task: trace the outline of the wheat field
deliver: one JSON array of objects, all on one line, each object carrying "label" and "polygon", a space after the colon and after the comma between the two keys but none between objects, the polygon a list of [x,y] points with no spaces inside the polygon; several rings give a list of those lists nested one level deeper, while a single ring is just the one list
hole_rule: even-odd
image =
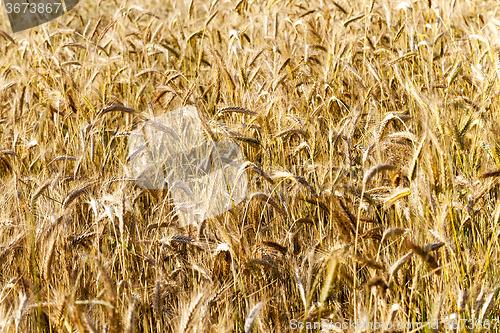
[{"label": "wheat field", "polygon": [[[408,1],[217,1],[84,1],[71,12],[45,25],[11,35],[4,11],[0,36],[0,300],[0,332],[307,332],[379,332],[498,331],[500,204],[499,200],[500,152],[500,18],[495,1],[448,0]],[[149,190],[138,187],[127,166],[129,134],[150,118],[188,105],[196,106],[208,139],[237,143],[245,159],[242,169],[248,176],[248,194],[242,202],[216,217],[181,227],[168,190]],[[357,322],[428,323],[423,327],[317,327],[323,321],[334,323]],[[465,326],[446,331],[449,320],[464,320]]]}]

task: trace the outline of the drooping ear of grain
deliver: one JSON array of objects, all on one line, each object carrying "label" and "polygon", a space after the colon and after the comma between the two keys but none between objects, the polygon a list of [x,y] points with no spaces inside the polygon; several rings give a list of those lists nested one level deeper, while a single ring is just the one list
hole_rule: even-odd
[{"label": "drooping ear of grain", "polygon": [[496,46],[493,50],[494,59],[495,69],[498,79],[500,79],[500,46]]},{"label": "drooping ear of grain", "polygon": [[58,235],[57,228],[56,230],[52,232],[46,253],[44,260],[43,270],[42,270],[45,281],[49,282],[51,277],[50,272],[51,274],[51,267],[53,260],[56,243]]},{"label": "drooping ear of grain", "polygon": [[393,227],[395,228],[390,228],[385,230],[383,234],[381,242],[382,242],[390,238],[399,236],[407,232],[407,229],[397,228],[399,227]]},{"label": "drooping ear of grain", "polygon": [[15,319],[15,322],[16,332],[18,332],[21,325],[25,317],[29,299],[27,295],[25,293],[19,292],[19,304],[17,312]]},{"label": "drooping ear of grain", "polygon": [[384,291],[389,288],[383,277],[379,276],[375,276],[369,280],[366,284],[368,288],[375,287],[381,288],[383,292]]},{"label": "drooping ear of grain", "polygon": [[31,200],[31,205],[33,206],[37,199],[50,184],[51,186],[51,180],[48,180],[40,186],[34,193]]},{"label": "drooping ear of grain", "polygon": [[384,199],[384,207],[386,208],[390,206],[399,200],[404,198],[410,195],[411,193],[410,189],[408,188],[404,188],[402,189],[394,191],[391,195]]},{"label": "drooping ear of grain", "polygon": [[500,169],[494,169],[485,172],[479,175],[479,178],[482,179],[496,177],[500,176]]},{"label": "drooping ear of grain", "polygon": [[196,317],[199,313],[198,312],[202,306],[205,300],[204,293],[200,293],[192,297],[189,307],[184,310],[181,316],[181,319],[179,332],[186,332],[190,331],[190,327],[196,325]]},{"label": "drooping ear of grain", "polygon": [[135,332],[135,323],[136,325],[135,310],[136,301],[135,297],[132,297],[132,299],[130,303],[126,320],[125,332],[127,333],[131,333]]},{"label": "drooping ear of grain", "polygon": [[116,309],[117,295],[117,291],[115,282],[111,278],[108,272],[100,260],[97,260],[97,264],[99,268],[105,288],[105,294],[109,303],[113,306],[111,307],[107,307],[108,315],[108,324],[110,328],[110,332],[120,332],[121,328],[120,322],[118,318],[118,314]]},{"label": "drooping ear of grain", "polygon": [[235,183],[239,183],[238,182],[245,172],[247,170],[251,170],[256,173],[263,178],[272,185],[275,183],[273,179],[266,173],[260,168],[250,161],[245,161],[240,167],[238,172],[235,178]]},{"label": "drooping ear of grain", "polygon": [[365,174],[365,175],[363,179],[363,186],[367,186],[366,185],[377,173],[388,170],[395,170],[396,168],[397,167],[391,164],[381,164],[370,168]]},{"label": "drooping ear of grain", "polygon": [[459,75],[462,68],[462,62],[460,61],[456,63],[451,70],[449,75],[448,76],[447,80],[448,82],[448,86],[451,86],[458,76]]},{"label": "drooping ear of grain", "polygon": [[84,187],[76,190],[67,195],[62,204],[63,209],[66,209],[75,199],[84,194],[91,189],[92,185],[88,185]]},{"label": "drooping ear of grain", "polygon": [[259,302],[251,309],[245,321],[244,330],[245,333],[250,333],[259,314],[264,304],[263,302]]},{"label": "drooping ear of grain", "polygon": [[441,273],[438,269],[439,267],[437,262],[435,258],[431,254],[426,252],[418,245],[407,239],[406,239],[405,243],[406,243],[407,248],[411,249],[415,254],[422,258],[429,268],[437,274]]},{"label": "drooping ear of grain", "polygon": [[493,291],[491,291],[485,299],[479,316],[480,320],[484,321],[487,318],[495,303],[495,299],[497,296],[497,292],[500,288],[498,285],[497,287],[495,287]]},{"label": "drooping ear of grain", "polygon": [[287,253],[287,247],[283,246],[278,243],[270,241],[264,241],[262,244],[265,246],[278,251],[279,252],[284,255]]},{"label": "drooping ear of grain", "polygon": [[413,255],[413,251],[410,251],[395,262],[389,269],[389,274],[394,277],[397,272]]},{"label": "drooping ear of grain", "polygon": [[157,280],[155,284],[153,297],[153,301],[152,303],[154,311],[159,314],[162,309],[163,303],[162,292],[161,281],[159,280]]},{"label": "drooping ear of grain", "polygon": [[248,115],[252,115],[254,116],[258,114],[258,113],[247,109],[242,107],[236,106],[228,106],[221,108],[218,113],[220,114],[229,113],[240,113]]},{"label": "drooping ear of grain", "polygon": [[469,293],[465,290],[461,290],[463,289],[459,290],[457,300],[457,309],[459,312],[463,312],[465,309],[466,304],[468,299]]},{"label": "drooping ear of grain", "polygon": [[307,301],[305,289],[304,285],[301,278],[300,279],[299,271],[296,269],[294,272],[294,276],[297,287],[299,290],[300,295],[305,309],[307,309]]},{"label": "drooping ear of grain", "polygon": [[373,269],[379,270],[383,270],[385,269],[383,265],[375,260],[358,256],[354,256],[353,259],[357,262]]},{"label": "drooping ear of grain", "polygon": [[264,193],[260,192],[256,192],[251,195],[250,200],[257,200],[263,202],[270,205],[275,209],[282,214],[284,214],[284,213],[283,209],[279,206],[275,200],[268,195]]},{"label": "drooping ear of grain", "polygon": [[333,209],[331,213],[331,218],[338,230],[341,237],[346,241],[350,241],[353,234],[355,234],[356,226],[356,219],[343,203],[341,198],[332,198],[332,203]]},{"label": "drooping ear of grain", "polygon": [[329,296],[332,285],[339,272],[339,264],[337,258],[332,256],[327,262],[327,265],[325,279],[322,286],[319,300],[321,305],[325,304],[325,302]]},{"label": "drooping ear of grain", "polygon": [[26,239],[26,233],[21,233],[16,236],[16,237],[12,239],[8,245],[3,247],[1,252],[0,253],[0,264],[2,264],[7,257],[14,249],[20,245],[22,241]]}]

